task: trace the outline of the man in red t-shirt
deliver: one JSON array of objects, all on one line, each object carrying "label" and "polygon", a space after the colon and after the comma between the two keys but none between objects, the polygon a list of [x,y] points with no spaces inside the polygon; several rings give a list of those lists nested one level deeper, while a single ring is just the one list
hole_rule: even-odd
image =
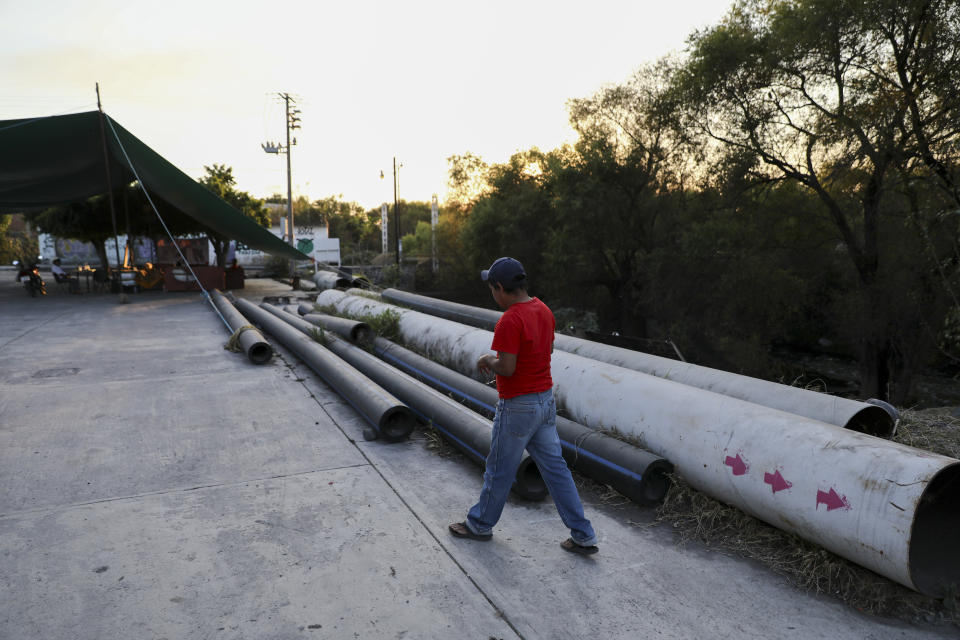
[{"label": "man in red t-shirt", "polygon": [[561,519],[571,532],[571,537],[560,544],[564,550],[589,555],[597,551],[595,531],[585,516],[577,490],[565,461],[556,428],[556,410],[550,368],[555,326],[553,314],[543,302],[528,295],[526,274],[520,262],[505,256],[480,273],[498,305],[506,310],[495,327],[492,348],[498,355],[486,354],[479,358],[477,366],[481,372],[496,374],[499,399],[493,424],[490,452],[487,456],[483,484],[479,500],[470,510],[465,521],[451,524],[449,528],[453,536],[483,541],[492,539],[492,529],[500,517],[525,447],[535,462],[554,501]]}]

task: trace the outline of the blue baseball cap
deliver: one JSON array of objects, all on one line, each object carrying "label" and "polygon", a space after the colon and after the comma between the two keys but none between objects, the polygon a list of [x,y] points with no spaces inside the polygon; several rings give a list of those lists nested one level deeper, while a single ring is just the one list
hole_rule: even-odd
[{"label": "blue baseball cap", "polygon": [[526,279],[526,274],[521,263],[515,259],[508,257],[501,257],[494,261],[488,269],[481,271],[481,278],[484,282],[493,283],[498,283],[509,286],[521,283]]}]

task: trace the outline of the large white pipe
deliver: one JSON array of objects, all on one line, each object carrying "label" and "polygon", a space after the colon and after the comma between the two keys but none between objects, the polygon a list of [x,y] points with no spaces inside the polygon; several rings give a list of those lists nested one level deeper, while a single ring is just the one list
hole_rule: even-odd
[{"label": "large white pipe", "polygon": [[[960,582],[960,547],[955,541],[960,525],[960,461],[785,412],[557,350],[553,352],[552,372],[558,400],[572,419],[592,427],[612,429],[641,438],[643,447],[674,462],[679,472],[696,488],[782,529],[797,534],[893,580],[924,593],[939,595],[946,584]],[[389,309],[399,314],[399,327],[403,340],[439,362],[472,376],[477,358],[491,349],[492,333],[366,298],[329,290],[318,296],[318,303],[352,316],[378,315]]]},{"label": "large white pipe", "polygon": [[319,290],[323,290],[347,287],[351,287],[352,280],[332,271],[322,270],[313,275],[312,279]]},{"label": "large white pipe", "polygon": [[[887,411],[879,406],[694,364],[557,333],[554,345],[556,349],[576,354],[714,392],[874,435],[889,436],[894,432],[895,420]],[[385,289],[382,296],[385,301],[398,303],[434,315],[480,328],[493,329],[502,312],[432,298],[396,289]]]}]

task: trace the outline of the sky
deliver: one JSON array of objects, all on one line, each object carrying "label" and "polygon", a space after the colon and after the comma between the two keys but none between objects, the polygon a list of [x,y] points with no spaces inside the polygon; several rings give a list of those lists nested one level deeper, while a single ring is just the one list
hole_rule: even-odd
[{"label": "sky", "polygon": [[286,158],[262,151],[263,141],[284,141],[284,107],[279,92],[295,96],[303,121],[291,153],[293,193],[313,200],[334,196],[369,207],[393,200],[393,157],[400,165],[398,181],[400,199],[427,201],[436,193],[442,202],[447,190],[448,157],[470,152],[490,163],[505,162],[515,152],[536,147],[546,151],[576,139],[568,123],[567,100],[591,96],[604,87],[622,83],[644,64],[683,50],[690,33],[716,23],[730,7],[726,0],[674,0],[668,3],[619,0],[489,0],[482,2],[419,0],[290,1],[130,0],[0,0],[0,119],[71,113],[96,109],[95,83],[99,83],[104,111],[187,174],[198,179],[207,164],[231,165],[239,188],[261,198],[286,191]]}]

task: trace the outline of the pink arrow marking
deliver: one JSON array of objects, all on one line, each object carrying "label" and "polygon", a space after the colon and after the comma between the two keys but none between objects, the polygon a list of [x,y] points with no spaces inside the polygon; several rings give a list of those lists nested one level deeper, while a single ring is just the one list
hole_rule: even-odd
[{"label": "pink arrow marking", "polygon": [[731,467],[734,475],[736,476],[745,475],[749,467],[738,453],[735,458],[728,456],[725,459],[725,465]]},{"label": "pink arrow marking", "polygon": [[777,469],[773,474],[767,473],[764,474],[764,482],[771,485],[773,494],[779,491],[791,488],[792,487],[792,483],[784,479]]},{"label": "pink arrow marking", "polygon": [[827,511],[831,511],[835,509],[842,508],[849,510],[851,508],[845,496],[838,495],[832,487],[829,492],[818,491],[816,507],[818,509],[821,503],[827,505]]}]

